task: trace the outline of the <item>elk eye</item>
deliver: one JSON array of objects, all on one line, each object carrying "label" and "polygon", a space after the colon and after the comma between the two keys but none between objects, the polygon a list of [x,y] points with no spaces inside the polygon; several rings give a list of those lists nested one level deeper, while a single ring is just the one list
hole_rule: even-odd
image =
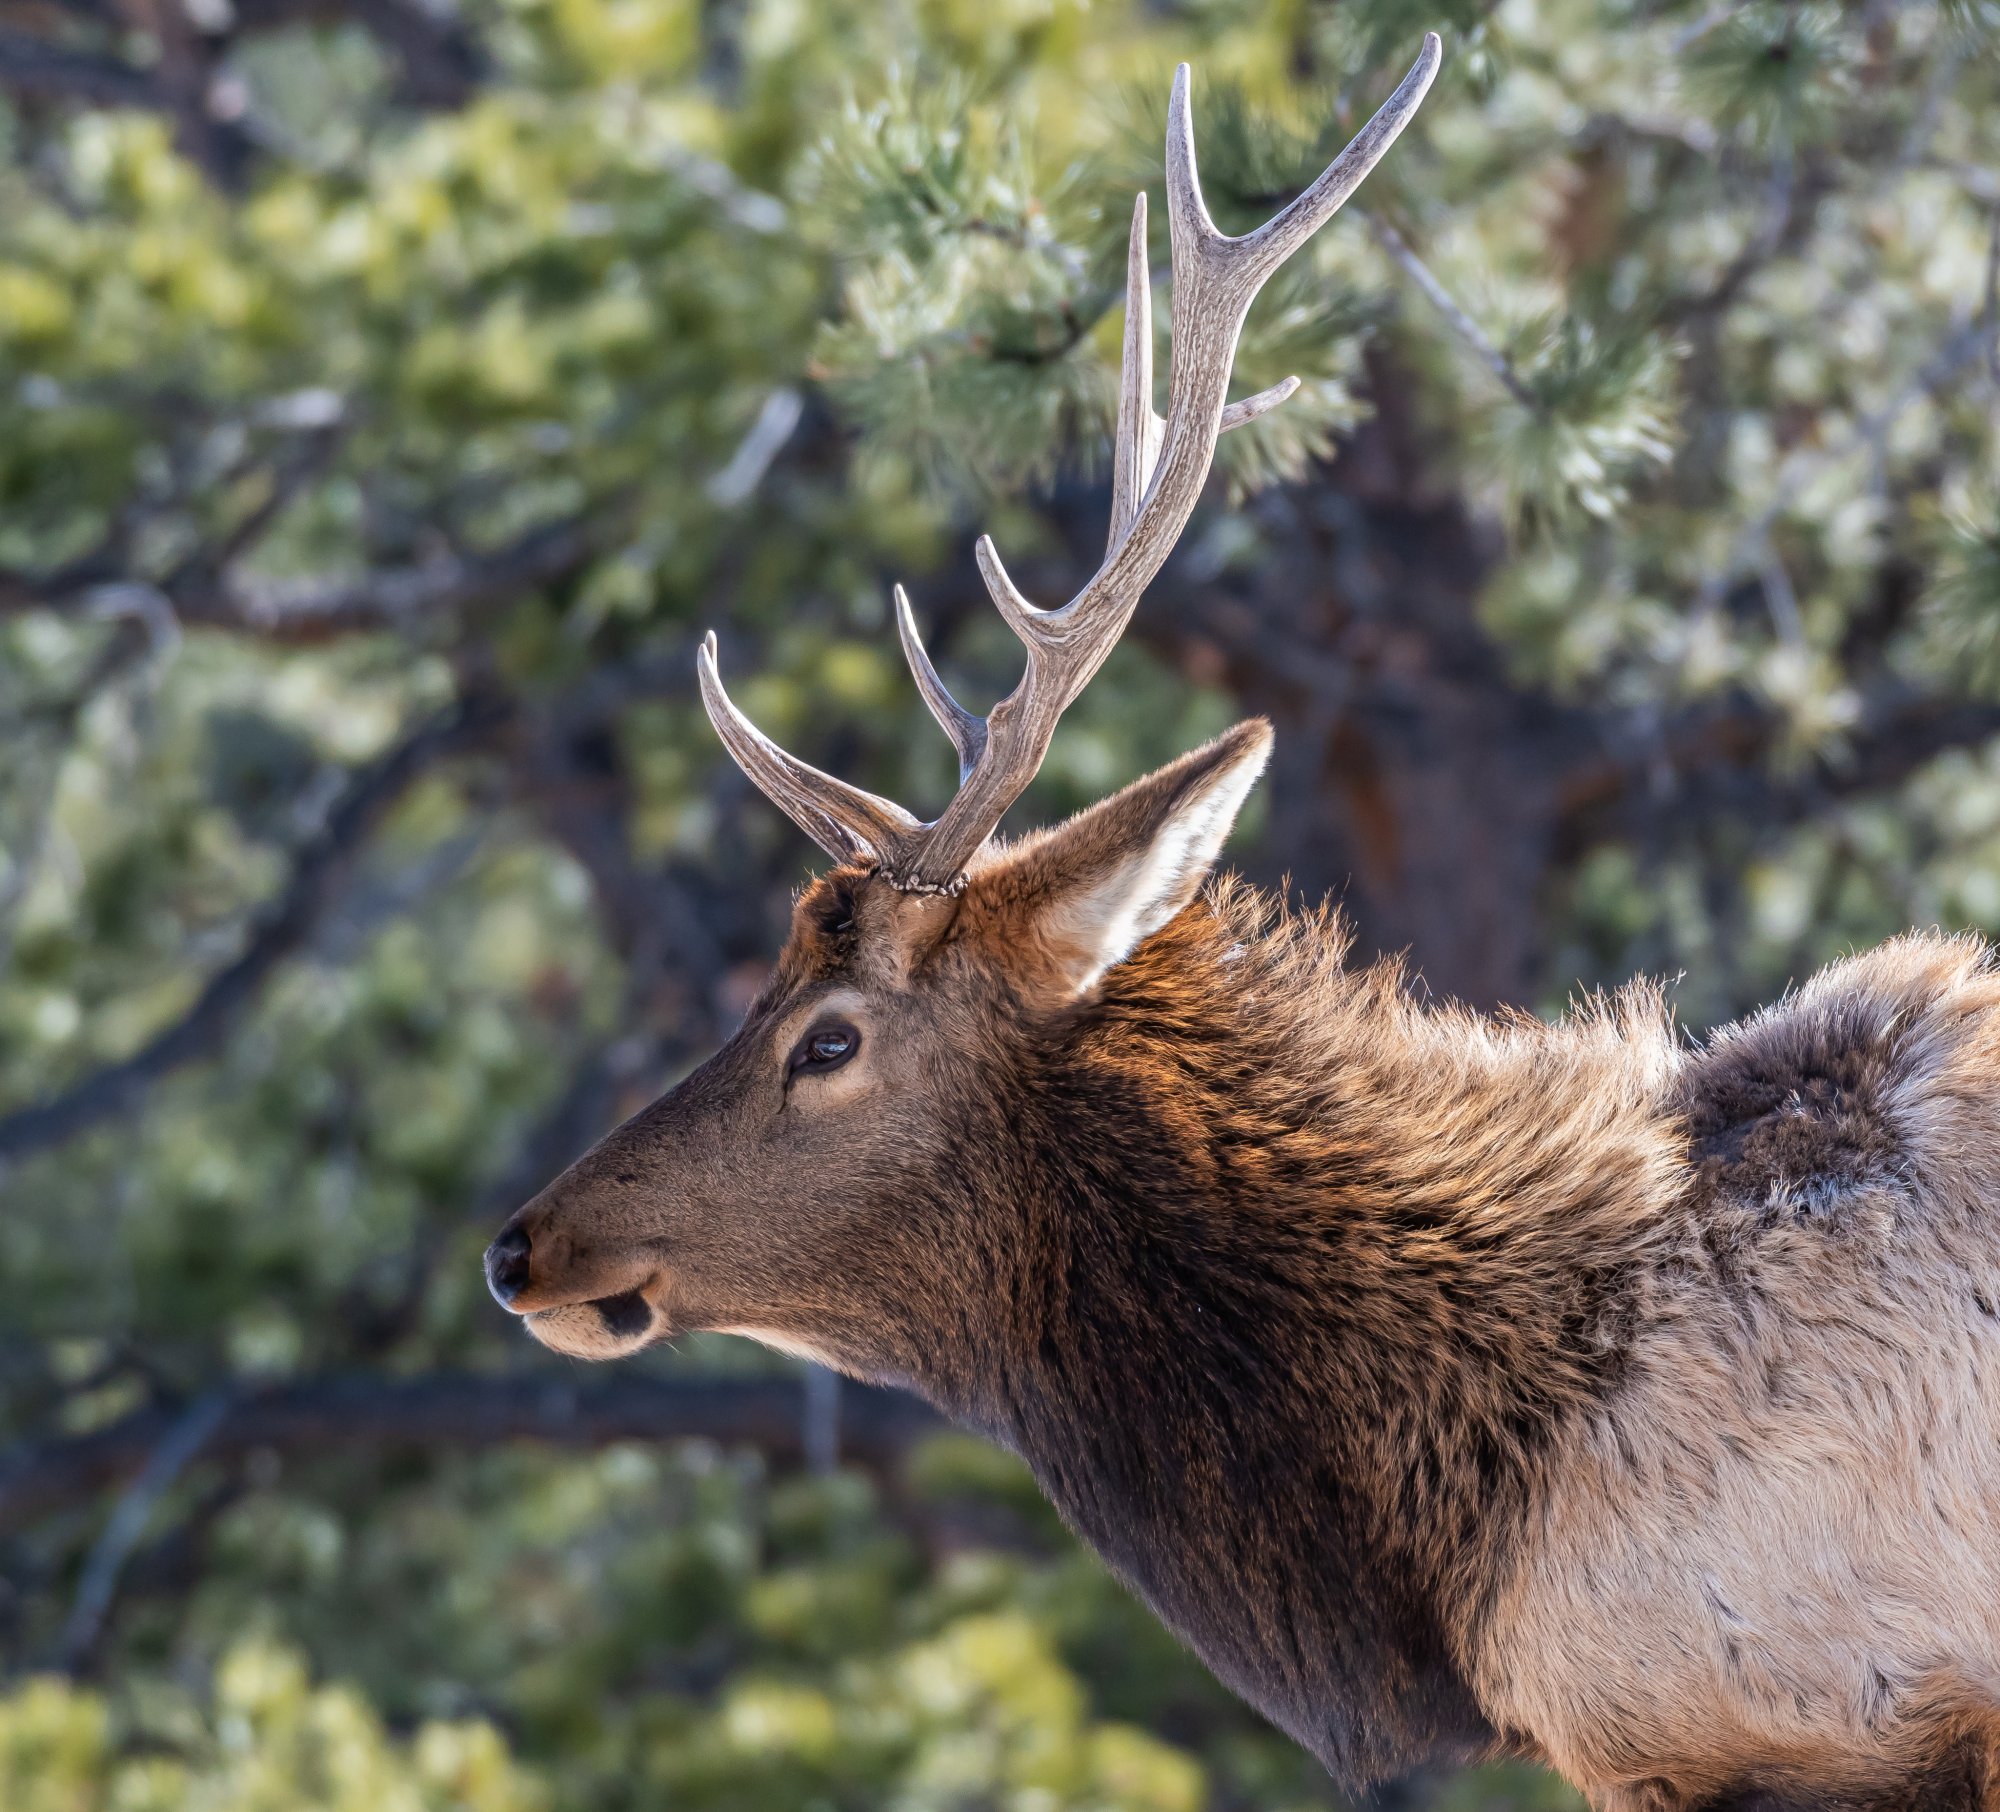
[{"label": "elk eye", "polygon": [[859,1046],[859,1035],[853,1028],[843,1025],[827,1025],[815,1028],[806,1034],[794,1051],[790,1065],[792,1073],[808,1072],[821,1073],[836,1069],[849,1060]]}]

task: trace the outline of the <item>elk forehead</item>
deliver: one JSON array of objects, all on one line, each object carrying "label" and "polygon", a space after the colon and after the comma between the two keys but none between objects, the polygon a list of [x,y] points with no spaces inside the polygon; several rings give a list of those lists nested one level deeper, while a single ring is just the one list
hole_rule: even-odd
[{"label": "elk forehead", "polygon": [[898,892],[869,867],[850,865],[820,877],[801,893],[794,907],[790,936],[754,1011],[769,1010],[814,988],[840,982],[865,991],[903,989],[957,915],[958,902],[951,898]]}]

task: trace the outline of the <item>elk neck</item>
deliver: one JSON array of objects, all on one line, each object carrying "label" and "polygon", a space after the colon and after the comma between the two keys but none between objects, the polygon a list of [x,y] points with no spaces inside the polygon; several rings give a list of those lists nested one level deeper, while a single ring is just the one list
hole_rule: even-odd
[{"label": "elk neck", "polygon": [[1556,1027],[1419,1006],[1393,968],[1348,971],[1336,919],[1280,914],[1248,891],[1225,886],[1197,903],[1106,978],[1101,995],[1047,1032],[994,1112],[1009,1161],[963,1168],[984,1224],[1004,1235],[978,1260],[984,1287],[962,1293],[950,1364],[918,1386],[1019,1450],[1070,1523],[1235,1687],[1348,1780],[1379,1779],[1420,1754],[1489,1752],[1497,1745],[1457,1662],[1554,1432],[1613,1389],[1637,1309],[1634,1283],[1676,1175],[1675,1146],[1657,1103],[1677,1059],[1655,996],[1629,995]]}]

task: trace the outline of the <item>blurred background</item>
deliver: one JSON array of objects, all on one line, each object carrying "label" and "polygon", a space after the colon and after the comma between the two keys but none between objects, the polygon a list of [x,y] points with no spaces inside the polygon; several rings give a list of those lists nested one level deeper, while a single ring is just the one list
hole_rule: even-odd
[{"label": "blurred background", "polygon": [[[1434,994],[1544,1011],[1637,969],[1667,976],[1691,1036],[1841,952],[1915,923],[2000,930],[2000,14],[1990,0],[1835,5],[1562,0],[0,0],[0,1806],[30,1812],[637,1808],[705,1812],[1302,1812],[1344,1804],[1311,1763],[1233,1703],[1065,1536],[1014,1464],[899,1401],[717,1338],[599,1371],[540,1354],[485,1297],[477,1255],[513,1205],[714,1047],[757,986],[815,854],[720,754],[692,693],[696,635],[715,626],[736,696],[790,748],[929,813],[949,794],[951,758],[902,669],[886,605],[900,578],[955,689],[982,709],[1018,672],[969,554],[989,528],[1031,596],[1068,596],[1101,551],[1129,196],[1154,184],[1171,64],[1189,59],[1209,202],[1228,230],[1266,218],[1321,167],[1439,27],[1445,71],[1409,136],[1250,318],[1237,394],[1299,374],[1294,401],[1228,440],[1207,502],[1016,819],[1069,811],[1252,710],[1276,721],[1277,758],[1232,851],[1258,880],[1344,900],[1364,953],[1407,949]],[[1410,1781],[1380,1803],[1453,1812],[1573,1806],[1532,1770]]]}]

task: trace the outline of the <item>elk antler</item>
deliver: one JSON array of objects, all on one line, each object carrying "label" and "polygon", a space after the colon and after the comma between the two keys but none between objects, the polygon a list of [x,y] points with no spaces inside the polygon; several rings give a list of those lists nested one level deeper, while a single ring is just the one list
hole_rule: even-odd
[{"label": "elk antler", "polygon": [[719,681],[712,633],[698,657],[703,703],[733,757],[762,790],[837,860],[872,861],[892,884],[906,891],[956,893],[964,884],[965,868],[1040,767],[1060,716],[1106,659],[1191,516],[1209,472],[1219,434],[1277,407],[1298,388],[1295,377],[1232,406],[1224,402],[1240,330],[1254,297],[1279,266],[1329,220],[1401,133],[1423,99],[1440,64],[1441,40],[1430,32],[1411,71],[1361,132],[1309,188],[1264,226],[1238,239],[1218,232],[1201,198],[1190,117],[1188,65],[1179,66],[1172,89],[1165,151],[1173,278],[1169,396],[1164,418],[1152,407],[1152,348],[1145,193],[1136,198],[1128,259],[1127,303],[1110,530],[1104,561],[1079,594],[1058,609],[1039,609],[1017,591],[988,536],[976,543],[976,559],[993,602],[1027,649],[1024,678],[983,720],[958,705],[928,660],[902,587],[895,588],[898,634],[924,700],[958,750],[959,792],[934,824],[921,824],[899,806],[812,768],[771,743],[732,704]]}]

